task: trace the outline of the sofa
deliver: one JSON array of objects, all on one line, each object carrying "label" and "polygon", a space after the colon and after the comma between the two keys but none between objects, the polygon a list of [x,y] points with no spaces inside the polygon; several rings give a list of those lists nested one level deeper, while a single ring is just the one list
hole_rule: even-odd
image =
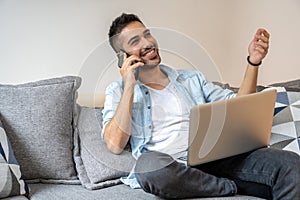
[{"label": "sofa", "polygon": [[[92,106],[88,107],[77,101],[77,91],[81,83],[81,78],[74,76],[66,76],[22,84],[14,85],[0,84],[0,193],[0,199],[11,200],[21,200],[25,199],[38,200],[70,200],[129,199],[161,199],[140,189],[132,189],[120,182],[120,177],[125,176],[129,173],[135,162],[128,147],[121,155],[115,155],[109,152],[101,138],[102,122],[102,103],[95,99],[91,100],[101,106]],[[258,86],[256,90],[261,91],[274,86],[278,91],[276,105],[274,111],[274,116],[270,148],[278,148],[293,151],[299,154],[300,114],[300,80],[296,80],[267,86]],[[205,198],[218,200],[229,199],[258,199],[260,198],[238,195],[234,197]],[[228,85],[215,82],[222,87],[238,90]]]}]

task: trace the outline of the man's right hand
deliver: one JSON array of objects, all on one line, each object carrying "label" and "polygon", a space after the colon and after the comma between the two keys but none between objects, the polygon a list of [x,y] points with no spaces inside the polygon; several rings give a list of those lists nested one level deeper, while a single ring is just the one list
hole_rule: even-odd
[{"label": "man's right hand", "polygon": [[130,85],[135,85],[136,81],[134,71],[138,69],[135,69],[144,65],[144,64],[139,57],[135,55],[130,55],[132,56],[127,57],[127,54],[124,54],[124,58],[122,66],[120,70],[120,73],[123,79],[125,85],[129,84]]}]

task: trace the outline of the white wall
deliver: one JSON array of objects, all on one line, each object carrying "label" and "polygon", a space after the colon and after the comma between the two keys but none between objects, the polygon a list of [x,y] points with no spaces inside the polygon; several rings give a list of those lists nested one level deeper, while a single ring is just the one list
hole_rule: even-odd
[{"label": "white wall", "polygon": [[[258,27],[266,27],[271,34],[271,45],[269,55],[263,62],[260,75],[260,83],[265,84],[298,78],[300,77],[300,61],[299,56],[300,36],[300,1],[296,0],[210,0],[154,0],[150,1],[132,0],[111,0],[107,1],[93,0],[0,0],[0,83],[20,83],[52,77],[67,75],[83,75],[83,85],[80,91],[90,90],[86,79],[92,80],[92,84],[97,83],[96,92],[102,92],[104,85],[119,77],[118,69],[115,65],[115,58],[114,54],[107,44],[107,34],[111,21],[123,12],[130,12],[138,14],[147,26],[154,27],[158,30],[166,29],[172,32],[174,37],[179,36],[184,37],[180,41],[170,42],[163,34],[158,35],[160,45],[174,45],[176,49],[185,48],[185,54],[189,51],[191,55],[183,58],[168,51],[162,51],[163,61],[180,69],[183,65],[200,64],[194,54],[203,47],[212,60],[211,64],[215,67],[221,80],[238,86],[242,80],[246,64],[247,46]],[[185,39],[197,46],[190,49],[186,46]],[[199,65],[201,70],[208,73],[209,69]],[[214,79],[214,75],[207,76]]]},{"label": "white wall", "polygon": [[[240,81],[242,77],[238,75],[243,73],[244,69],[238,67],[244,60],[244,56],[246,53],[246,47],[253,34],[256,27],[264,27],[271,33],[270,50],[268,56],[263,62],[263,66],[260,71],[260,77],[259,82],[263,84],[278,82],[284,80],[288,80],[300,78],[300,61],[299,57],[300,35],[300,0],[255,0],[249,1],[230,0],[230,4],[232,12],[230,12],[231,23],[229,23],[228,29],[230,35],[228,39],[231,43],[228,56],[221,71],[226,80],[237,85]],[[220,66],[222,62],[218,60],[218,55],[214,58]],[[230,70],[226,70],[226,66]]]}]

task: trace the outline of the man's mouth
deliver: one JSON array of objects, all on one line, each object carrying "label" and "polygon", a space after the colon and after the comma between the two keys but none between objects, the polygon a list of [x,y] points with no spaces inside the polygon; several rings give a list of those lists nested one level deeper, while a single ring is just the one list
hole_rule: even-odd
[{"label": "man's mouth", "polygon": [[144,51],[141,55],[141,57],[143,57],[145,59],[152,59],[156,57],[157,56],[156,51],[156,50],[153,46],[153,48],[148,49]]}]

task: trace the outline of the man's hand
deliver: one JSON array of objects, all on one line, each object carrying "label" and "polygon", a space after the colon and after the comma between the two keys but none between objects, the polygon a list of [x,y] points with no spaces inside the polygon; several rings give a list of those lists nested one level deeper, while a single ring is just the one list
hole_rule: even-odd
[{"label": "man's hand", "polygon": [[128,57],[127,56],[126,52],[124,55],[124,60],[122,66],[120,70],[120,72],[125,84],[127,83],[130,85],[135,85],[136,80],[135,79],[134,70],[138,70],[135,68],[143,66],[144,64],[139,57],[135,55],[132,55]]},{"label": "man's hand", "polygon": [[250,62],[254,64],[256,64],[260,63],[267,54],[268,53],[269,43],[270,34],[264,29],[260,28],[262,29],[258,29],[255,35],[248,48],[248,52],[250,57]]},{"label": "man's hand", "polygon": [[252,64],[249,63],[247,67],[244,79],[242,83],[238,92],[238,96],[257,92],[256,91],[257,80],[258,74],[258,67],[254,67],[254,66],[258,66],[262,60],[267,55],[269,47],[269,42],[270,34],[264,29],[258,29],[255,35],[248,48],[249,58],[249,60]]}]

